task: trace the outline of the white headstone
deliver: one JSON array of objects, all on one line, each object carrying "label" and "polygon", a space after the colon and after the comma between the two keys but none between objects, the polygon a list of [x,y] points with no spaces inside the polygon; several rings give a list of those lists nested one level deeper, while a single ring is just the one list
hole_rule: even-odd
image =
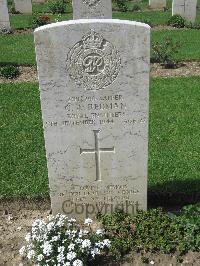
[{"label": "white headstone", "polygon": [[112,17],[112,1],[110,0],[72,0],[73,6],[73,19],[79,19],[94,18],[111,19]]},{"label": "white headstone", "polygon": [[116,208],[120,208],[129,213],[136,213],[138,209],[147,209],[147,172],[148,150],[148,108],[149,76],[150,40],[150,27],[145,24],[127,21],[93,19],[95,20],[77,20],[62,22],[41,27],[35,30],[35,40],[41,99],[43,121],[52,207],[53,213],[64,213],[69,216],[80,217],[95,216],[97,212],[108,213],[113,212]]},{"label": "white headstone", "polygon": [[155,9],[162,9],[166,7],[166,0],[149,0],[149,4],[150,8]]},{"label": "white headstone", "polygon": [[176,14],[180,15],[186,19],[187,20],[193,22],[195,22],[196,17],[197,1],[198,0],[173,0],[172,7],[172,15],[176,15]]},{"label": "white headstone", "polygon": [[10,24],[8,10],[7,4],[7,0],[0,0],[0,32],[5,29],[6,30],[10,30]]},{"label": "white headstone", "polygon": [[14,0],[15,6],[15,10],[21,13],[22,14],[32,14],[32,1],[30,0]]},{"label": "white headstone", "polygon": [[44,3],[46,1],[44,0],[32,0],[33,3]]}]

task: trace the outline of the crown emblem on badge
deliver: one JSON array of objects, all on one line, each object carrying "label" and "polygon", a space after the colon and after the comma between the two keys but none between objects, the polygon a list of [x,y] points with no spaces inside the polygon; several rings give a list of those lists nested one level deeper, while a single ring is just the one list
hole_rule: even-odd
[{"label": "crown emblem on badge", "polygon": [[82,86],[86,90],[98,90],[103,89],[110,85],[114,82],[118,75],[120,71],[121,65],[121,59],[118,51],[115,46],[103,37],[103,36],[92,29],[81,38],[79,42],[75,43],[73,47],[68,52],[66,65],[68,74],[71,80],[74,81],[77,86]]},{"label": "crown emblem on badge", "polygon": [[95,48],[96,48],[100,49],[102,46],[103,41],[103,37],[97,33],[93,30],[91,30],[90,34],[85,35],[82,39],[83,43],[83,45],[84,49]]},{"label": "crown emblem on badge", "polygon": [[94,6],[100,2],[100,0],[83,0],[83,3],[89,6],[90,7]]}]

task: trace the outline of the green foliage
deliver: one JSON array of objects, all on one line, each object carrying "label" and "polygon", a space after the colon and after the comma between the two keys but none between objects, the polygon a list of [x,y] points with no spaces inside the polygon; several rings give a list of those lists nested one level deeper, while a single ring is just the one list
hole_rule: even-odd
[{"label": "green foliage", "polygon": [[185,26],[186,22],[186,20],[180,15],[174,15],[168,20],[167,25],[178,28],[183,28]]},{"label": "green foliage", "polygon": [[10,65],[11,66],[5,66],[0,68],[0,76],[1,76],[7,79],[14,79],[18,77],[20,73],[19,69],[18,68],[18,67]]},{"label": "green foliage", "polygon": [[150,20],[148,19],[142,19],[141,22],[147,24],[151,27],[153,27],[153,26]]},{"label": "green foliage", "polygon": [[33,28],[39,27],[45,25],[49,24],[50,22],[50,17],[45,15],[37,17],[36,18],[35,16],[32,22]]},{"label": "green foliage", "polygon": [[[103,215],[98,217],[102,223],[111,242],[111,246],[110,251],[116,256],[124,255],[132,250],[137,251],[171,253],[178,252],[182,254],[190,250],[195,251],[200,251],[200,222],[198,217],[200,213],[200,208],[198,204],[197,206],[191,206],[188,213],[188,209],[184,210],[182,215],[178,216],[165,213],[160,209],[152,209],[146,212],[141,211],[134,217],[121,212],[116,212],[112,214]],[[145,257],[142,259],[144,263],[147,261]],[[196,219],[191,218],[195,215],[196,215]]]},{"label": "green foliage", "polygon": [[20,14],[20,12],[18,11],[16,11],[15,6],[13,3],[12,6],[10,8],[10,13],[15,14]]},{"label": "green foliage", "polygon": [[138,4],[134,4],[132,8],[132,11],[140,11],[141,9],[140,5]]},{"label": "green foliage", "polygon": [[183,208],[182,215],[177,217],[177,223],[180,223],[184,228],[186,233],[186,237],[185,240],[187,244],[187,250],[198,251],[200,251],[200,204],[195,204],[197,205],[190,205]]},{"label": "green foliage", "polygon": [[158,62],[164,65],[165,68],[172,68],[176,67],[177,63],[178,62],[174,59],[174,55],[179,52],[180,48],[180,43],[179,41],[175,41],[175,42],[170,38],[166,38],[161,42],[157,42],[152,44],[152,54],[151,61],[154,62]]},{"label": "green foliage", "polygon": [[50,12],[52,12],[54,14],[61,14],[65,13],[66,9],[66,3],[64,1],[60,0],[50,0],[49,3],[49,8]]},{"label": "green foliage", "polygon": [[200,23],[196,23],[188,22],[190,23],[186,23],[185,26],[186,28],[199,30],[200,28]]},{"label": "green foliage", "polygon": [[116,3],[118,8],[120,12],[127,12],[128,10],[128,6],[126,2],[126,0],[116,0]]}]

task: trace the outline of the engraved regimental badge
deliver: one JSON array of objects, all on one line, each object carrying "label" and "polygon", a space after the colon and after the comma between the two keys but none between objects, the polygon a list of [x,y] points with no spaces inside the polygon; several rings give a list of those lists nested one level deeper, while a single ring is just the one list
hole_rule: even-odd
[{"label": "engraved regimental badge", "polygon": [[82,40],[74,45],[70,51],[68,55],[67,62],[67,70],[71,79],[78,85],[82,87],[87,90],[97,90],[102,89],[110,85],[115,80],[119,73],[121,64],[121,60],[118,52],[114,46],[100,35],[93,30],[92,29],[89,33],[83,36]]},{"label": "engraved regimental badge", "polygon": [[91,7],[94,6],[95,6],[102,0],[82,0],[84,4],[85,4]]}]

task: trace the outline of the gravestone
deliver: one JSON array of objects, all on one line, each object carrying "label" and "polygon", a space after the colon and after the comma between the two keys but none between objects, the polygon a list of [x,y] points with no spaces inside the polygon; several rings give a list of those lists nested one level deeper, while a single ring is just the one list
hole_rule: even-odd
[{"label": "gravestone", "polygon": [[149,4],[150,8],[155,9],[162,9],[166,7],[166,0],[149,0]]},{"label": "gravestone", "polygon": [[39,79],[44,132],[52,208],[53,213],[64,213],[69,216],[82,218],[87,217],[94,217],[98,212],[110,213],[119,208],[129,213],[136,213],[138,209],[147,209],[147,172],[148,150],[148,101],[149,79],[150,37],[150,29],[148,25],[136,22],[102,19],[88,19],[56,23],[38,28],[34,31]]},{"label": "gravestone", "polygon": [[31,2],[36,3],[44,3],[46,1],[44,0],[34,0]]},{"label": "gravestone", "polygon": [[198,0],[173,0],[172,7],[172,15],[176,15],[176,14],[180,15],[187,20],[193,22],[195,22],[196,17],[197,1]]},{"label": "gravestone", "polygon": [[6,30],[10,31],[8,30],[10,30],[10,24],[8,10],[7,4],[7,0],[0,0],[0,32]]},{"label": "gravestone", "polygon": [[73,19],[79,19],[94,18],[111,19],[112,17],[112,1],[110,0],[72,0],[73,6]]},{"label": "gravestone", "polygon": [[32,1],[30,0],[14,0],[15,8],[16,11],[21,13],[22,14],[32,14]]},{"label": "gravestone", "polygon": [[33,3],[45,3],[45,0],[32,0]]}]

